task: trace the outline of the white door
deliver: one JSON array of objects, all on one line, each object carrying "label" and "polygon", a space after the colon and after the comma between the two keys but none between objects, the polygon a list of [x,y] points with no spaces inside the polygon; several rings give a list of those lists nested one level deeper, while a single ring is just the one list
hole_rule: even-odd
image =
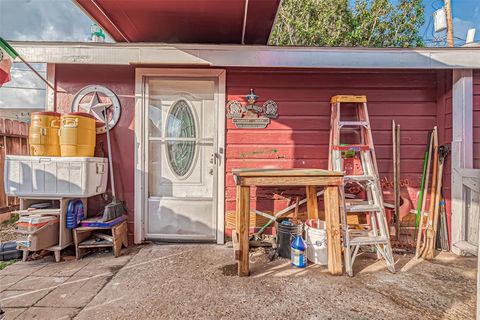
[{"label": "white door", "polygon": [[148,78],[146,83],[147,111],[146,118],[147,142],[145,167],[148,171],[146,186],[148,190],[146,202],[145,231],[146,239],[187,241],[192,240],[215,241],[217,233],[216,195],[217,167],[216,123],[218,108],[216,107],[215,94],[217,79],[184,79]]}]

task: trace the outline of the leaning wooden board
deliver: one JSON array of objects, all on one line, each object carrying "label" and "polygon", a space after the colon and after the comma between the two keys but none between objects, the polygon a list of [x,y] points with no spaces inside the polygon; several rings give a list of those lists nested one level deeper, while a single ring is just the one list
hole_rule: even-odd
[{"label": "leaning wooden board", "polygon": [[[318,218],[318,211],[316,197],[316,187],[320,186],[325,188],[325,216],[327,228],[328,264],[328,270],[333,275],[342,275],[341,242],[339,216],[340,202],[338,188],[343,185],[343,173],[319,169],[233,169],[232,173],[234,177],[236,185],[236,202],[237,228],[239,243],[239,257],[238,272],[239,276],[249,276],[249,234],[250,208],[250,186],[306,186],[308,218]],[[311,198],[315,195],[315,199]]]}]

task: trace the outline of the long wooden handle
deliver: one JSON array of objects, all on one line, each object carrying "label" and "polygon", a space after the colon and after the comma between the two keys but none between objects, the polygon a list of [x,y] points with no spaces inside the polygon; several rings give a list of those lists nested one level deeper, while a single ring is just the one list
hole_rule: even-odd
[{"label": "long wooden handle", "polygon": [[423,190],[421,190],[420,197],[417,201],[421,202],[421,206],[418,206],[418,211],[417,213],[419,217],[417,235],[416,252],[415,257],[419,259],[422,241],[423,227],[425,220],[424,214],[426,205],[428,190],[432,154],[433,142],[433,131],[429,133],[429,142],[427,152],[427,161],[425,169],[425,177],[424,181]]},{"label": "long wooden handle", "polygon": [[434,206],[436,190],[437,180],[438,158],[438,141],[437,128],[435,126],[432,134],[433,138],[433,163],[432,180],[432,184],[430,196],[429,212],[425,228],[425,240],[423,244],[417,252],[417,255],[424,257],[425,249],[429,240],[431,237],[432,227],[434,212]]}]

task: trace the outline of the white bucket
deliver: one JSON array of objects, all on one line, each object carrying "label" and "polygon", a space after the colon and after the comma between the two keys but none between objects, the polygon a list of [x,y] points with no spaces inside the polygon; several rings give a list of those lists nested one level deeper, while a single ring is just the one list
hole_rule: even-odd
[{"label": "white bucket", "polygon": [[311,219],[306,221],[305,228],[306,233],[307,255],[308,260],[315,264],[324,265],[328,265],[328,257],[326,241],[327,241],[326,226],[325,222],[317,219]]}]

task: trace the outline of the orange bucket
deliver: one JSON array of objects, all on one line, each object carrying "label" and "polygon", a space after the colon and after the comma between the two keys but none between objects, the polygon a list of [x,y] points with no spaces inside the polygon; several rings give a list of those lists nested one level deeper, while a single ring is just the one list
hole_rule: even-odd
[{"label": "orange bucket", "polygon": [[31,156],[60,156],[60,149],[58,133],[60,126],[60,113],[54,112],[36,112],[31,114],[31,123],[29,129],[29,148]]},{"label": "orange bucket", "polygon": [[59,135],[60,137],[60,149],[62,157],[93,157],[96,141],[96,122],[94,117],[87,113],[77,112],[61,115]]}]

